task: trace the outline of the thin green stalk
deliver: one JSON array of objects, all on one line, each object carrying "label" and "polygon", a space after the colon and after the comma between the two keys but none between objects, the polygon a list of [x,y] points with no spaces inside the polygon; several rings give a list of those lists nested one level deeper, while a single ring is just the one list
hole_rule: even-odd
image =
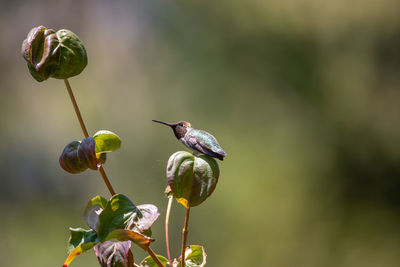
[{"label": "thin green stalk", "polygon": [[185,260],[184,262],[185,256],[185,251],[187,238],[188,232],[188,224],[190,211],[190,207],[188,207],[186,211],[185,222],[184,221],[183,236],[182,240],[181,257],[181,267],[184,267],[185,265]]},{"label": "thin green stalk", "polygon": [[173,196],[171,195],[169,195],[168,198],[169,199],[168,202],[167,210],[166,214],[165,227],[166,240],[166,244],[168,259],[170,266],[172,266],[172,262],[170,252],[169,235],[169,222],[170,212],[173,200]]}]

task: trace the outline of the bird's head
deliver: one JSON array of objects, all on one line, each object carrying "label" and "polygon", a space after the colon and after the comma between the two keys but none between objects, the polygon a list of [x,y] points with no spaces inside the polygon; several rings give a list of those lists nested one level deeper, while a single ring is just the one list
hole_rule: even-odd
[{"label": "bird's head", "polygon": [[191,128],[191,124],[189,122],[185,121],[181,121],[174,123],[167,123],[162,121],[156,120],[152,120],[155,122],[167,125],[171,127],[172,128],[177,139],[179,139],[185,136],[186,133],[188,128]]}]

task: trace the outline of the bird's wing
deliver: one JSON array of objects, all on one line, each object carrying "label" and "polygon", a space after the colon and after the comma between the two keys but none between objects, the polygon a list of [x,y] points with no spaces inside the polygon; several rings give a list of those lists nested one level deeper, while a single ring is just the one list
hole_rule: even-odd
[{"label": "bird's wing", "polygon": [[204,154],[209,154],[210,152],[212,153],[213,151],[208,149],[207,147],[203,146],[202,145],[198,143],[197,139],[193,137],[189,137],[187,141],[189,146]]},{"label": "bird's wing", "polygon": [[204,147],[212,152],[225,156],[226,154],[222,149],[219,144],[215,137],[211,135],[204,131],[201,130],[198,132],[202,133],[202,137],[204,138],[200,138],[200,142],[199,140],[201,146]]}]

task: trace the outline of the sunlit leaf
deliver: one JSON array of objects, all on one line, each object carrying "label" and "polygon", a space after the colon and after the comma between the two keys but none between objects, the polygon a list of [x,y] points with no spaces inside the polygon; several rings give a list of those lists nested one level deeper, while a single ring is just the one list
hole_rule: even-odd
[{"label": "sunlit leaf", "polygon": [[[153,259],[151,256],[147,256],[145,259],[144,258],[140,264],[140,267],[158,267],[158,265]],[[163,265],[163,266],[167,266],[168,261],[165,257],[160,255],[156,255],[156,256],[160,261]]]},{"label": "sunlit leaf", "polygon": [[177,201],[187,208],[199,205],[209,197],[215,189],[219,176],[219,168],[217,162],[212,158],[205,155],[196,156],[185,151],[178,151],[172,155],[169,159],[167,167],[167,182],[171,189],[173,194]]},{"label": "sunlit leaf", "polygon": [[[78,256],[83,253],[83,251],[81,245],[80,245],[76,247],[69,255],[63,265],[63,267],[68,267],[71,262]],[[93,245],[92,248],[94,245],[93,243]]]},{"label": "sunlit leaf", "polygon": [[70,238],[68,242],[68,253],[71,253],[77,246],[82,245],[83,247],[83,251],[86,251],[86,245],[90,246],[90,243],[94,243],[98,242],[96,232],[93,230],[87,230],[80,228],[70,228]]},{"label": "sunlit leaf", "polygon": [[[207,255],[206,254],[203,246],[195,245],[191,245],[186,247],[185,252],[185,266],[188,267],[204,267],[206,263],[206,259]],[[180,263],[181,262],[181,258],[180,257],[179,262]]]},{"label": "sunlit leaf", "polygon": [[133,263],[132,254],[129,253],[131,246],[131,241],[115,242],[110,241],[106,241],[98,244],[93,248],[96,254],[100,264],[103,267],[133,267]]},{"label": "sunlit leaf", "polygon": [[111,152],[117,150],[121,145],[121,140],[118,135],[110,131],[106,130],[101,130],[96,133],[93,137],[95,141],[96,145],[95,147],[95,151],[98,155],[98,153]]},{"label": "sunlit leaf", "polygon": [[63,266],[66,267],[69,265],[74,258],[92,248],[98,241],[96,232],[93,230],[87,230],[80,228],[70,228],[70,236],[71,234],[68,244],[68,251],[69,255],[65,262]]}]

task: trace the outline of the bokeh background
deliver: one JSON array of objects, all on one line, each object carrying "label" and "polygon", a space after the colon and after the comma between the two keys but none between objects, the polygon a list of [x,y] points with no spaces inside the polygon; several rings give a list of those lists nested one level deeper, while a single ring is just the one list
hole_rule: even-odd
[{"label": "bokeh background", "polygon": [[[82,39],[88,52],[89,64],[82,74],[70,80],[90,133],[104,128],[116,132],[123,140],[122,148],[109,156],[105,168],[116,191],[127,195],[137,204],[154,203],[162,214],[153,227],[154,251],[165,255],[164,222],[167,200],[163,194],[166,184],[165,169],[168,158],[173,152],[184,149],[168,128],[151,122],[153,118],[168,121],[187,120],[195,127],[212,132],[229,155],[220,163],[221,177],[215,192],[207,201],[191,211],[188,243],[205,245],[209,266],[338,267],[392,267],[400,265],[400,1],[393,0],[320,1],[316,0],[182,1],[159,0],[83,1],[4,1],[0,2],[1,41],[0,46],[0,215],[0,266],[20,267],[25,266],[61,266],[65,258],[69,227],[85,227],[82,212],[88,200],[98,194],[110,196],[98,173],[90,171],[77,175],[68,174],[59,167],[58,158],[64,146],[70,141],[83,139],[81,131],[62,81],[53,79],[39,83],[32,78],[20,53],[21,43],[31,28],[42,25],[55,29],[69,28]],[[174,202],[171,218],[172,255],[178,257],[185,209]],[[71,266],[98,266],[96,255],[91,251],[78,257]],[[147,255],[135,247],[134,253],[137,262]]]}]

